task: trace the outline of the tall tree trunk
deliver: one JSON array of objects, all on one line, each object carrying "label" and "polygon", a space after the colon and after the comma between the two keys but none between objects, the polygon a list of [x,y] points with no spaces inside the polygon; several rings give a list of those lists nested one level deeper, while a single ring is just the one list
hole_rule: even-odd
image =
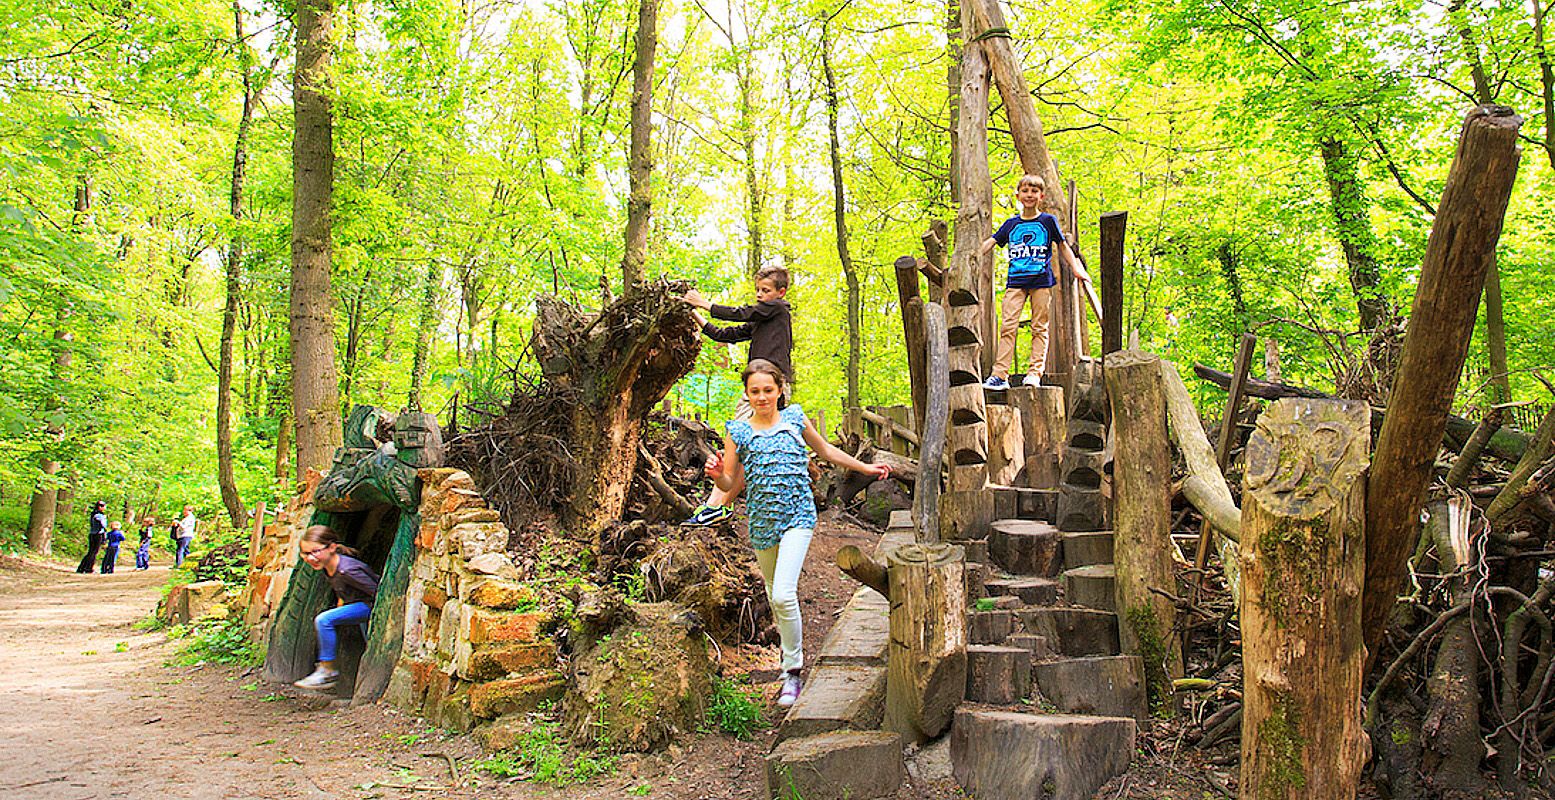
[{"label": "tall tree trunk", "polygon": [[239,62],[243,91],[243,103],[235,144],[230,190],[230,211],[234,224],[234,231],[229,243],[225,267],[225,298],[218,370],[217,433],[218,481],[223,504],[235,528],[242,528],[246,521],[246,511],[236,484],[232,450],[232,392],[235,331],[241,294],[241,273],[244,248],[241,229],[244,212],[244,186],[246,174],[247,143],[256,99],[251,71],[251,52],[245,38],[244,13],[240,2],[233,0],[235,40],[240,52]]},{"label": "tall tree trunk", "polygon": [[1388,322],[1393,314],[1390,305],[1382,292],[1379,266],[1374,253],[1376,242],[1369,220],[1369,208],[1358,172],[1358,158],[1342,140],[1326,135],[1318,142],[1329,190],[1336,235],[1341,245],[1348,268],[1349,278],[1355,297],[1362,330],[1371,331]]},{"label": "tall tree trunk", "polygon": [[756,130],[751,68],[746,62],[743,66],[736,66],[741,95],[740,124],[747,195],[747,271],[752,278],[760,271],[763,261],[763,210],[764,198],[759,176],[756,154]]},{"label": "tall tree trunk", "polygon": [[651,179],[653,163],[651,150],[653,77],[655,53],[657,44],[657,16],[658,0],[640,0],[634,66],[634,86],[631,107],[629,165],[629,194],[624,254],[622,262],[623,292],[634,292],[633,286],[644,281],[647,243],[651,209]]},{"label": "tall tree trunk", "polygon": [[1498,266],[1493,260],[1487,271],[1484,298],[1485,328],[1493,402],[1497,404],[1511,402],[1511,396],[1503,310],[1503,301]]},{"label": "tall tree trunk", "polygon": [[1533,0],[1533,26],[1536,58],[1540,68],[1540,81],[1543,117],[1545,121],[1543,136],[1540,142],[1552,167],[1555,167],[1555,124],[1551,124],[1550,120],[1555,120],[1555,68],[1552,64],[1544,40],[1544,12],[1539,0]]},{"label": "tall tree trunk", "polygon": [[296,61],[293,90],[294,104],[292,269],[290,307],[292,414],[295,427],[299,474],[308,467],[327,469],[342,439],[331,298],[331,214],[333,173],[332,112],[328,89],[333,52],[330,40],[334,7],[333,0],[302,0],[296,7]]},{"label": "tall tree trunk", "polygon": [[[47,443],[40,461],[41,479],[35,488],[29,504],[29,517],[26,537],[29,549],[42,554],[51,554],[53,533],[58,512],[59,492],[53,481],[61,468],[53,449],[63,441],[65,433],[62,425],[50,422],[46,426]],[[55,388],[45,403],[46,417],[63,408],[64,402],[60,389],[69,380],[68,371],[73,358],[73,332],[66,327],[72,312],[69,299],[64,299],[56,310],[56,328],[54,334],[54,354],[51,383]],[[90,175],[82,174],[78,178],[75,194],[72,227],[78,235],[84,234],[89,226],[94,196],[94,187]]]},{"label": "tall tree trunk", "polygon": [[861,365],[861,293],[859,281],[849,253],[845,208],[845,190],[838,133],[838,100],[835,75],[831,59],[830,18],[823,17],[821,51],[826,90],[826,101],[829,141],[829,148],[834,190],[834,217],[838,255],[846,281],[848,302],[847,317],[849,349],[847,371],[847,408],[859,407],[859,376]]},{"label": "tall tree trunk", "polygon": [[413,411],[421,410],[421,395],[429,362],[431,341],[437,326],[437,300],[441,290],[442,272],[441,267],[435,259],[430,259],[424,281],[423,293],[418,318],[415,349],[408,403],[408,408]]},{"label": "tall tree trunk", "polygon": [[949,115],[948,127],[950,140],[949,175],[949,208],[959,208],[962,192],[958,154],[959,150],[959,124],[963,35],[961,18],[962,13],[960,0],[947,0],[946,7],[947,66],[946,71],[947,103]]}]

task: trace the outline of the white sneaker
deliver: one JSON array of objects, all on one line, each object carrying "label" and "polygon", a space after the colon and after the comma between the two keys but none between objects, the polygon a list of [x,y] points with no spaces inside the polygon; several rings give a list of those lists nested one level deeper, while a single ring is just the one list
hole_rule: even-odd
[{"label": "white sneaker", "polygon": [[796,672],[789,672],[784,675],[783,685],[776,703],[781,707],[790,707],[794,705],[798,698],[802,689],[803,681]]},{"label": "white sneaker", "polygon": [[339,672],[319,667],[312,673],[304,678],[294,682],[294,686],[304,689],[326,689],[333,688],[338,681]]},{"label": "white sneaker", "polygon": [[1024,386],[1037,387],[1043,386],[1039,376],[1035,374],[1027,374],[1024,378],[1022,382]]}]

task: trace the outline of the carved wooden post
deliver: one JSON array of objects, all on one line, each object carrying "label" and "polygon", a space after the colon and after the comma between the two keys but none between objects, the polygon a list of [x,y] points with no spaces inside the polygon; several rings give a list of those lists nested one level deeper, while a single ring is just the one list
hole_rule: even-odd
[{"label": "carved wooden post", "polygon": [[919,292],[917,260],[910,256],[901,256],[894,264],[900,310],[902,316],[913,411],[913,430],[921,435],[925,406],[925,361],[926,357],[921,298]]},{"label": "carved wooden post", "polygon": [[911,741],[923,741],[940,734],[949,724],[955,708],[963,699],[966,685],[966,607],[964,550],[960,546],[910,544],[887,553],[890,608],[886,706],[883,726]]},{"label": "carved wooden post", "polygon": [[1281,399],[1265,410],[1247,447],[1240,548],[1243,582],[1244,713],[1242,735],[1241,797],[1250,800],[1353,800],[1365,756],[1360,704],[1363,661],[1361,617],[1367,455],[1370,434],[1368,405],[1358,401]]},{"label": "carved wooden post", "polygon": [[1169,713],[1172,680],[1183,675],[1180,639],[1172,634],[1175,621],[1175,604],[1154,590],[1176,594],[1170,533],[1171,513],[1171,462],[1159,357],[1140,350],[1123,350],[1109,355],[1103,368],[1112,411],[1115,448],[1113,466],[1115,599],[1119,620],[1120,643],[1124,653],[1142,656],[1152,708]]},{"label": "carved wooden post", "polygon": [[918,541],[940,542],[940,478],[944,457],[944,449],[949,417],[949,377],[947,332],[944,309],[933,303],[922,306],[927,354],[925,412],[919,457],[919,477],[915,484],[913,508]]}]

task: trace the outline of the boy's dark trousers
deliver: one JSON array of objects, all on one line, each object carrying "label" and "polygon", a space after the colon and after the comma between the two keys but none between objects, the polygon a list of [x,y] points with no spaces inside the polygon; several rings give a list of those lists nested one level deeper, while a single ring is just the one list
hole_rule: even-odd
[{"label": "boy's dark trousers", "polygon": [[119,551],[121,545],[114,543],[108,543],[104,549],[101,566],[101,574],[111,574],[115,571],[116,561]]},{"label": "boy's dark trousers", "polygon": [[88,549],[76,571],[80,574],[91,574],[94,570],[99,550],[103,545],[106,537],[101,534],[96,535],[89,535]]}]

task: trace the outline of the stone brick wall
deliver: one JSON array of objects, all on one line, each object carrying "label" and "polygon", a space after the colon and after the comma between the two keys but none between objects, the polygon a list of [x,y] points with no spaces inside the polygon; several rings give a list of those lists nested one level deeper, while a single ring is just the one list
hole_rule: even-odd
[{"label": "stone brick wall", "polygon": [[250,568],[245,588],[238,600],[255,641],[266,642],[271,612],[280,604],[299,557],[298,545],[302,534],[310,524],[314,511],[314,493],[323,475],[310,467],[305,474],[301,489],[277,515],[276,520],[266,525],[257,540],[250,544]]},{"label": "stone brick wall", "polygon": [[507,714],[520,714],[562,696],[566,681],[558,668],[556,643],[543,632],[551,618],[534,589],[517,580],[517,571],[506,553],[509,531],[481,497],[468,473],[448,467],[420,470],[422,484],[421,523],[407,596],[404,644],[385,699],[444,728],[464,731]]}]

